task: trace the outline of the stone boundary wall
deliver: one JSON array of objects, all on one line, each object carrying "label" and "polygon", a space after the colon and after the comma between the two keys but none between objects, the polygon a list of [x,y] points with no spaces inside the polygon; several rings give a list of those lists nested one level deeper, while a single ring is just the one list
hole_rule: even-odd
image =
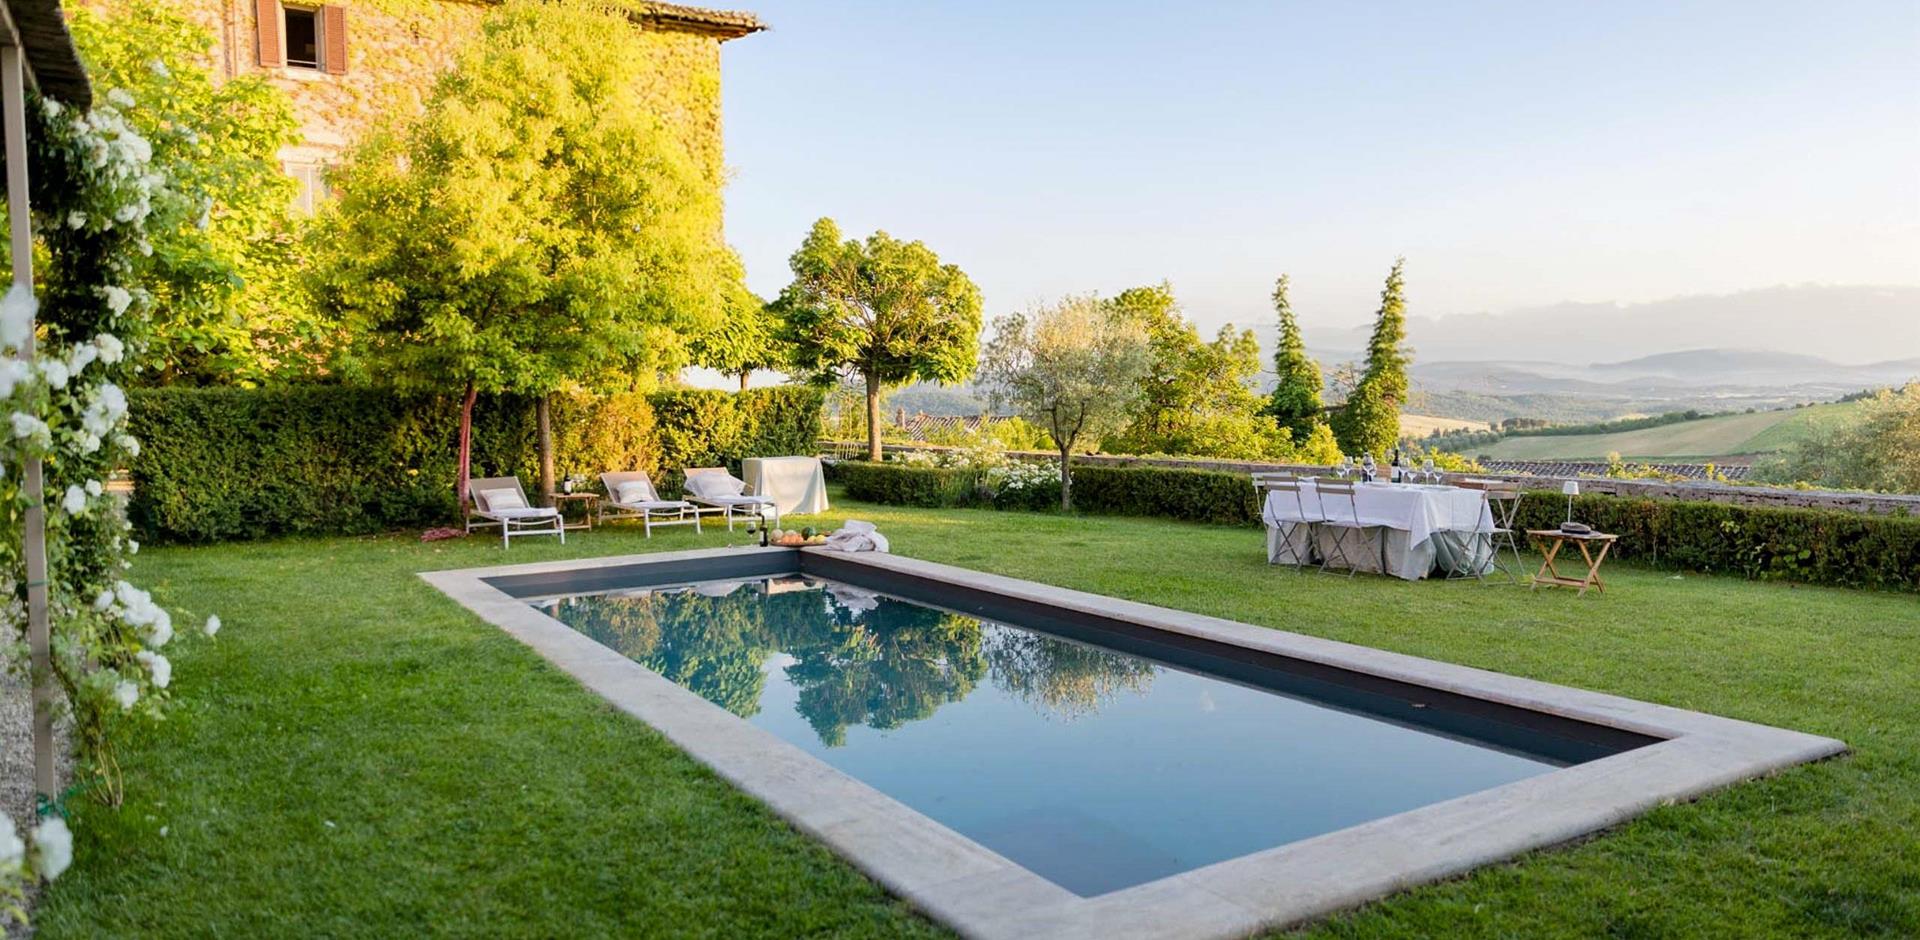
[{"label": "stone boundary wall", "polygon": [[[1513,482],[1529,489],[1559,490],[1564,480],[1578,480],[1582,495],[1611,495],[1639,498],[1703,501],[1756,507],[1817,509],[1871,514],[1920,515],[1920,495],[1833,491],[1719,483],[1692,480],[1676,482],[1656,480],[1611,479],[1599,476],[1531,474],[1492,471],[1477,473],[1446,474],[1448,479],[1495,479]],[[1210,470],[1243,473],[1282,471],[1326,473],[1327,467],[1266,462],[1123,456],[1090,454],[1074,456],[1075,463],[1093,466],[1140,466]],[[818,444],[823,455],[858,456],[865,453],[865,442],[822,441]],[[927,445],[882,444],[887,453],[956,451],[962,448]],[[1058,460],[1057,452],[1009,451],[1009,457],[1037,460]]]},{"label": "stone boundary wall", "polygon": [[[1605,476],[1608,464],[1597,461],[1543,461],[1505,460],[1480,458],[1478,462],[1496,473],[1535,476],[1574,477]],[[1706,480],[1709,463],[1671,463],[1636,461],[1627,461],[1629,467],[1650,466],[1661,473],[1693,480]],[[1716,473],[1727,479],[1738,481],[1750,478],[1752,466],[1745,464],[1712,464]]]}]

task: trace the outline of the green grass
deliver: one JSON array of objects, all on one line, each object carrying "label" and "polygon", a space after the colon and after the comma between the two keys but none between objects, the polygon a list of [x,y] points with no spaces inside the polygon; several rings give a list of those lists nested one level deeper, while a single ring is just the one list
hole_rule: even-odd
[{"label": "green grass", "polygon": [[1604,434],[1566,435],[1537,435],[1510,437],[1473,450],[1478,454],[1513,460],[1599,460],[1614,452],[1629,460],[1696,459],[1775,452],[1805,439],[1817,430],[1845,420],[1857,410],[1857,405],[1835,403],[1788,410],[1714,416],[1652,428]]},{"label": "green grass", "polygon": [[[136,574],[170,603],[226,618],[217,643],[181,644],[175,718],[126,745],[127,806],[80,808],[78,860],[40,908],[43,936],[916,936],[942,932],[691,761],[414,577],[417,570],[727,544],[725,534],[595,532],[557,543],[529,539],[505,555],[488,539],[426,545],[404,537],[291,541],[143,552]],[[900,553],[1839,737],[1857,752],[1656,812],[1599,837],[1406,893],[1309,929],[1326,937],[1915,936],[1920,929],[1920,604],[1910,596],[1748,583],[1614,566],[1605,597],[1459,583],[1323,578],[1265,566],[1257,531],[1148,520],[856,506],[852,514],[878,522]]]}]

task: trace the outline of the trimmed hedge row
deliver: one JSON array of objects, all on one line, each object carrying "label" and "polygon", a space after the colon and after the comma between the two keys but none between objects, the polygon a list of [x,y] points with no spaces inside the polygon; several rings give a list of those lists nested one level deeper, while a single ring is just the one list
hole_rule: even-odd
[{"label": "trimmed hedge row", "polygon": [[[380,389],[304,386],[279,389],[171,388],[137,390],[130,395],[130,425],[143,447],[132,467],[134,493],[128,510],[140,538],[147,541],[209,541],[304,533],[359,534],[448,522],[457,516],[454,488],[459,400],[451,396],[404,396]],[[820,427],[820,392],[800,386],[740,392],[693,390],[607,396],[557,396],[553,412],[557,473],[589,476],[614,468],[648,470],[662,489],[677,486],[683,466],[737,465],[746,456],[812,452]],[[533,399],[519,396],[484,396],[475,405],[473,472],[479,476],[517,474],[532,493],[538,482],[537,426]]]},{"label": "trimmed hedge row", "polygon": [[[829,466],[827,479],[845,484],[849,496],[855,499],[886,504],[922,507],[974,507],[1041,511],[1057,509],[1060,494],[1057,486],[1020,491],[993,492],[987,485],[983,473],[977,470],[861,461],[842,461]],[[1080,477],[1075,471],[1076,486]]]},{"label": "trimmed hedge row", "polygon": [[[1743,506],[1709,502],[1637,499],[1599,495],[1575,497],[1573,517],[1599,530],[1621,536],[1612,553],[1666,568],[1841,586],[1920,591],[1920,518],[1818,510]],[[1566,498],[1557,492],[1529,492],[1522,503],[1515,527],[1526,529],[1556,528],[1566,517]]]},{"label": "trimmed hedge row", "polygon": [[[1920,518],[1806,509],[1783,509],[1697,502],[1590,495],[1575,498],[1574,517],[1600,530],[1621,535],[1612,553],[1667,568],[1830,585],[1920,591]],[[1095,513],[1160,517],[1220,524],[1255,525],[1261,520],[1258,498],[1244,474],[1179,468],[1086,466],[1073,469],[1074,504],[1077,510]],[[971,471],[857,462],[839,463],[833,475],[846,484],[848,497],[872,502],[929,507],[982,505]],[[1556,528],[1564,518],[1567,506],[1561,493],[1528,492],[1515,523],[1521,529]]]}]

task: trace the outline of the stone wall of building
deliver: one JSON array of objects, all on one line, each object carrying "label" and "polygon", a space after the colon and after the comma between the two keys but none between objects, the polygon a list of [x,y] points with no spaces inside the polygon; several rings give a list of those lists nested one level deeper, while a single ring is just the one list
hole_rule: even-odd
[{"label": "stone wall of building", "polygon": [[[346,4],[347,62],[343,72],[261,63],[256,0],[184,0],[216,35],[213,68],[222,77],[263,72],[290,96],[301,125],[302,141],[281,153],[289,172],[304,180],[320,178],[317,169],[332,164],[375,123],[388,116],[418,113],[435,80],[452,65],[461,46],[476,37],[493,3],[439,0],[363,5]],[[634,22],[633,28],[643,32],[655,67],[646,90],[670,124],[682,129],[687,145],[717,187],[724,175],[720,97],[720,47],[725,37]]]}]

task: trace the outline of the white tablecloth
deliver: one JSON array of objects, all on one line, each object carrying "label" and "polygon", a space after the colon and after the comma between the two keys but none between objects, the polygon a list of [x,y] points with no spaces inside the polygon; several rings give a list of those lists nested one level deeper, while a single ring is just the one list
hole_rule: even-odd
[{"label": "white tablecloth", "polygon": [[[1398,484],[1357,484],[1352,508],[1346,505],[1344,497],[1330,497],[1324,506],[1313,480],[1302,481],[1300,493],[1269,491],[1262,512],[1269,529],[1269,557],[1289,563],[1306,545],[1306,533],[1296,530],[1293,540],[1284,542],[1278,536],[1280,523],[1346,521],[1354,515],[1361,526],[1374,527],[1373,546],[1375,557],[1368,558],[1361,539],[1347,535],[1345,552],[1359,570],[1378,571],[1384,560],[1387,573],[1410,580],[1422,578],[1432,571],[1435,549],[1431,539],[1440,532],[1487,533],[1493,529],[1493,518],[1482,491],[1454,487]],[[1330,550],[1335,530],[1322,529],[1312,549],[1323,556]]]},{"label": "white tablecloth", "polygon": [[817,457],[787,456],[781,457],[747,458],[742,461],[742,476],[752,494],[772,498],[781,514],[815,514],[829,509],[822,465]]}]

